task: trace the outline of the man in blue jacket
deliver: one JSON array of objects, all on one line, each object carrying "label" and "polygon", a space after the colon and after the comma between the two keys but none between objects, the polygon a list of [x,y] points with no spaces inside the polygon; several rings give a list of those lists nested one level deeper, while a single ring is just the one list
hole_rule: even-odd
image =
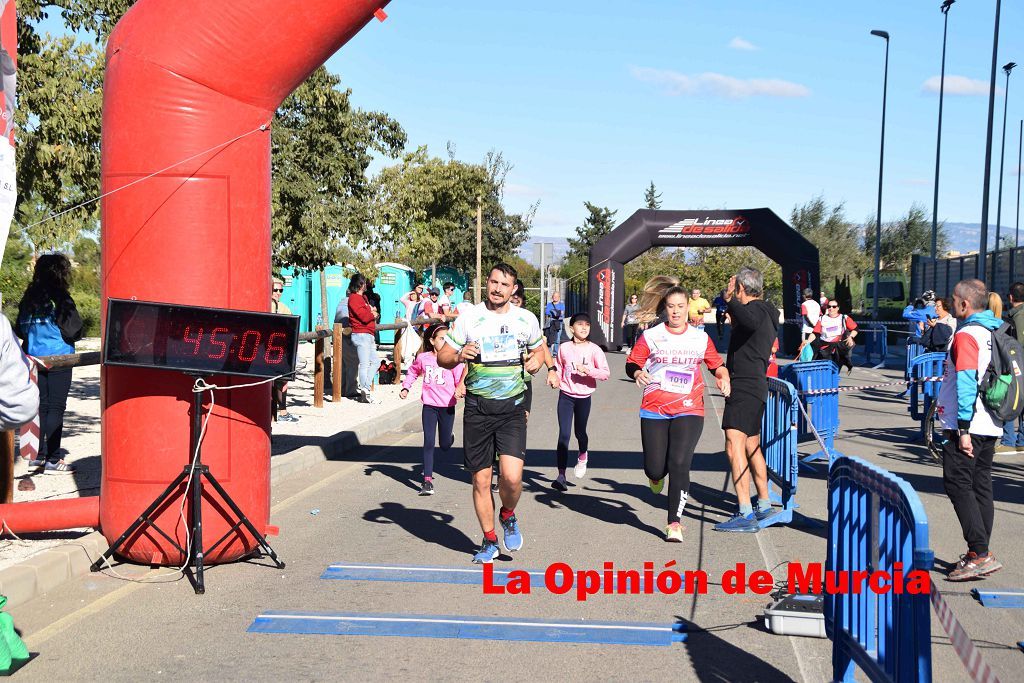
[{"label": "man in blue jacket", "polygon": [[992,478],[992,464],[997,440],[1003,434],[1003,422],[989,412],[980,396],[979,385],[990,362],[992,351],[992,335],[1003,323],[987,309],[988,294],[985,284],[978,279],[960,281],[953,291],[953,311],[960,321],[946,363],[938,400],[938,413],[946,438],[943,448],[943,481],[945,490],[953,505],[969,549],[947,576],[949,581],[962,581],[986,577],[1002,568],[989,549],[994,517]]}]

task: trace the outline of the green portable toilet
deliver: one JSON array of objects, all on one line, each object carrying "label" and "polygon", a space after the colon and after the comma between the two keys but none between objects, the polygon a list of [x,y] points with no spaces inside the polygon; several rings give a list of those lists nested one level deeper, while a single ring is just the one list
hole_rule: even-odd
[{"label": "green portable toilet", "polygon": [[[329,326],[333,324],[336,308],[343,297],[347,298],[347,290],[350,278],[354,271],[350,266],[330,265],[324,271],[327,293],[327,316],[323,323]],[[311,296],[310,315],[311,325],[307,331],[312,331],[315,327],[322,314],[321,299],[320,271],[310,272],[311,288]]]},{"label": "green portable toilet", "polygon": [[281,301],[291,314],[300,316],[300,331],[304,332],[312,329],[310,323],[311,299],[311,287],[312,283],[308,272],[301,269],[286,267],[281,270],[281,278],[284,282],[284,291],[281,297]]},{"label": "green portable toilet", "polygon": [[[412,268],[401,264],[386,262],[377,264],[378,274],[374,287],[381,300],[380,324],[392,324],[405,318],[405,306],[400,300],[402,296],[412,290],[414,285],[415,273]],[[395,331],[386,330],[379,333],[380,344],[394,344]]]}]

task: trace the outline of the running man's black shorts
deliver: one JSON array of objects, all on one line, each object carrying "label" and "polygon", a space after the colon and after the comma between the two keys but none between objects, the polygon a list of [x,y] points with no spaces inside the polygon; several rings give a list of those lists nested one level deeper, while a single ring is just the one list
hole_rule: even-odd
[{"label": "running man's black shorts", "polygon": [[528,377],[525,383],[526,387],[525,393],[523,395],[523,406],[526,413],[530,412],[532,408],[532,400],[533,396],[532,383],[532,377]]},{"label": "running man's black shorts", "polygon": [[748,436],[755,436],[760,435],[766,403],[766,398],[762,398],[750,393],[734,391],[726,400],[723,415],[722,424],[723,430],[734,429]]},{"label": "running man's black shorts", "polygon": [[463,433],[465,468],[472,473],[491,469],[496,454],[513,456],[525,460],[527,428],[522,395],[509,399],[494,400],[481,398],[469,393],[466,398]]}]

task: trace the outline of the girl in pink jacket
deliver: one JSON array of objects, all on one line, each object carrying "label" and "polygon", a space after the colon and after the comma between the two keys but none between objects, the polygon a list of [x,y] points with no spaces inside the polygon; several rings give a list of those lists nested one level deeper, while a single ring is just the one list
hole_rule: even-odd
[{"label": "girl in pink jacket", "polygon": [[419,495],[433,495],[434,489],[432,480],[435,439],[439,437],[441,451],[448,451],[454,442],[453,428],[456,402],[465,396],[465,365],[459,365],[450,370],[439,367],[435,353],[444,343],[448,325],[437,323],[430,325],[424,337],[423,348],[408,370],[399,395],[401,399],[406,399],[410,388],[419,376],[423,375],[422,400],[422,423],[424,439],[423,454],[423,471],[424,481]]},{"label": "girl in pink jacket", "polygon": [[578,313],[569,320],[573,337],[570,343],[564,343],[559,346],[557,361],[557,377],[549,377],[549,385],[560,390],[557,406],[559,433],[557,445],[557,458],[558,476],[551,486],[560,492],[568,489],[565,476],[567,466],[570,431],[575,420],[575,433],[580,451],[574,473],[577,478],[585,477],[588,457],[588,438],[586,430],[591,407],[591,396],[596,388],[597,381],[606,381],[611,373],[602,349],[588,340],[590,329],[590,319],[586,313]]}]

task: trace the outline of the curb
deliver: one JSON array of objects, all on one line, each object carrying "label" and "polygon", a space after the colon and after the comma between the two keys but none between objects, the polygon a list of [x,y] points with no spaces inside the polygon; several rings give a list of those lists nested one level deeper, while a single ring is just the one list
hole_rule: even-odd
[{"label": "curb", "polygon": [[[0,571],[0,594],[8,597],[7,608],[16,607],[42,595],[75,578],[89,573],[92,562],[100,557],[109,547],[106,538],[97,530],[82,537],[31,556],[15,565]],[[342,454],[380,435],[397,429],[419,416],[422,403],[415,401],[349,430],[339,432],[327,438],[322,445],[301,447],[296,450],[271,458],[271,486],[282,480]]]}]

